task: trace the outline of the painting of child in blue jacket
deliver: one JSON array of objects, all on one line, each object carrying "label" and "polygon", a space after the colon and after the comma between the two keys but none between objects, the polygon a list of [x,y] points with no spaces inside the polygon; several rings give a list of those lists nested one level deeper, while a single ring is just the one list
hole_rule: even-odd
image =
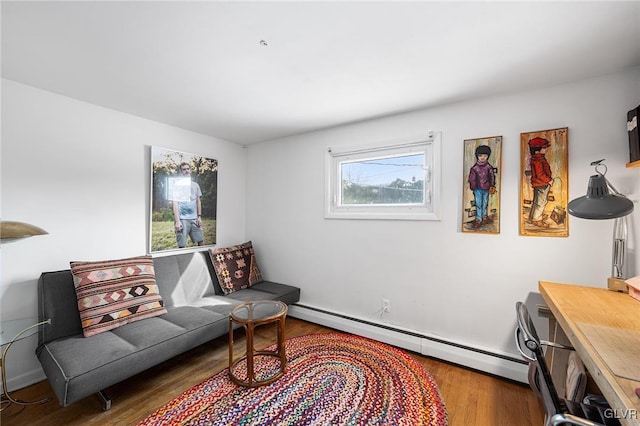
[{"label": "painting of child in blue jacket", "polygon": [[487,145],[479,145],[475,151],[476,162],[471,168],[468,177],[468,181],[475,200],[476,210],[475,220],[473,224],[473,228],[478,228],[484,224],[492,223],[488,213],[489,196],[496,193],[496,183],[494,167],[488,161],[491,154],[491,148]]}]

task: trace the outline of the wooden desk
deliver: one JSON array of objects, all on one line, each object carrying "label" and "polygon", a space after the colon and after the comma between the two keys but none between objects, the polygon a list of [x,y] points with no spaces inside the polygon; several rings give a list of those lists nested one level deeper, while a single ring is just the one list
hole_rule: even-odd
[{"label": "wooden desk", "polygon": [[[627,294],[611,291],[604,288],[596,288],[539,281],[539,290],[562,330],[574,348],[612,408],[612,415],[619,419],[623,425],[640,425],[640,398],[635,395],[635,389],[640,387],[640,302],[634,299]],[[621,361],[632,358],[632,365]]]}]

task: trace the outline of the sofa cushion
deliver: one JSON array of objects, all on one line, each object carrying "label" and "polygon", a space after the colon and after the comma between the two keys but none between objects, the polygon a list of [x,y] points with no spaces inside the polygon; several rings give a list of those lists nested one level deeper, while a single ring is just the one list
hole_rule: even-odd
[{"label": "sofa cushion", "polygon": [[239,302],[263,300],[278,300],[290,304],[294,303],[298,301],[300,292],[299,288],[294,287],[268,281],[264,281],[244,290],[236,292],[224,297]]},{"label": "sofa cushion", "polygon": [[168,309],[167,314],[142,321],[134,322],[115,329],[86,338],[81,334],[56,340],[39,346],[36,353],[46,373],[50,383],[61,405],[66,406],[93,393],[100,391],[131,376],[228,332],[228,318],[224,315],[196,307],[184,306]]},{"label": "sofa cushion", "polygon": [[165,308],[156,283],[153,261],[149,255],[115,260],[88,262],[70,262],[84,337],[88,337],[106,331],[114,329],[122,325],[143,319],[161,315],[167,312]]},{"label": "sofa cushion", "polygon": [[224,294],[230,294],[238,290],[247,288],[263,281],[262,276],[257,263],[251,240],[242,244],[225,248],[214,248],[209,250],[216,275]]},{"label": "sofa cushion", "polygon": [[165,308],[176,306],[192,305],[203,297],[213,296],[215,294],[223,294],[222,290],[215,289],[215,282],[211,279],[215,274],[211,260],[207,250],[200,252],[184,253],[165,256],[154,256],[153,260],[156,280]]}]

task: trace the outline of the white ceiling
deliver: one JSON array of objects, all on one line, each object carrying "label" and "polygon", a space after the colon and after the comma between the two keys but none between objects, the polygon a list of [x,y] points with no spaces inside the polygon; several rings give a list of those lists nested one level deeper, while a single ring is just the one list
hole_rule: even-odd
[{"label": "white ceiling", "polygon": [[594,2],[459,2],[291,2],[132,1],[2,2],[2,77],[95,104],[243,144],[247,144],[336,125],[500,93],[545,87],[640,65],[640,1],[625,2],[613,1]]}]

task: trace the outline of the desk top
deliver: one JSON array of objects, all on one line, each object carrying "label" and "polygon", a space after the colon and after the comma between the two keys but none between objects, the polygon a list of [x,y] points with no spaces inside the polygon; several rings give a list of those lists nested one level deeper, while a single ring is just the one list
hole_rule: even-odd
[{"label": "desk top", "polygon": [[640,398],[635,393],[635,389],[640,387],[640,380],[638,367],[640,360],[640,301],[635,300],[627,294],[611,291],[605,288],[596,288],[539,281],[539,289],[544,299],[594,380],[618,416],[623,424],[640,425]]}]

